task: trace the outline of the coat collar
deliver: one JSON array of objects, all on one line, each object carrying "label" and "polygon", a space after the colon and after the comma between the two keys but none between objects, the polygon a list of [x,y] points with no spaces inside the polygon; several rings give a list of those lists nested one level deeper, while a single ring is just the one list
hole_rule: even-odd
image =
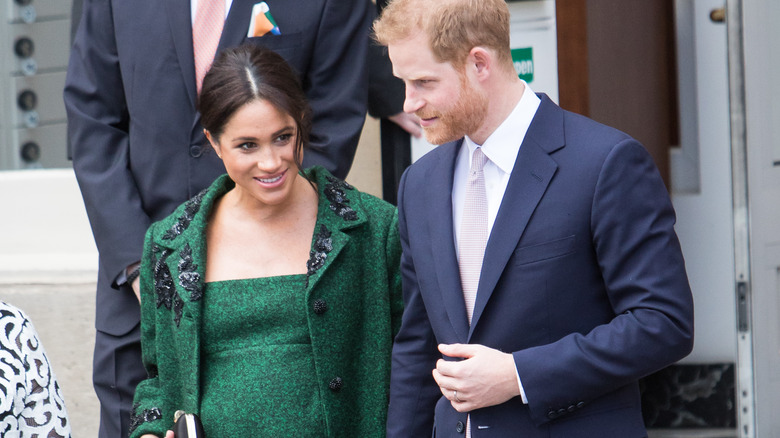
[{"label": "coat collar", "polygon": [[363,207],[359,192],[347,183],[335,177],[322,167],[316,165],[306,173],[317,186],[319,197],[318,212],[307,269],[307,296],[350,240],[348,230],[361,226],[366,222],[367,214]]},{"label": "coat collar", "polygon": [[[326,169],[316,166],[304,171],[317,188],[318,194],[318,213],[313,237],[312,254],[307,267],[310,282],[319,278],[321,272],[337,255],[349,239],[346,232],[350,229],[361,226],[366,222],[367,214],[362,204],[360,193],[347,183],[333,176]],[[192,263],[188,265],[198,274],[198,283],[202,289],[205,272],[206,253],[205,230],[215,202],[236,185],[225,173],[215,180],[210,187],[204,190],[177,208],[175,212],[159,223],[152,237],[154,244],[162,250],[179,253],[184,257],[191,253]],[[314,253],[321,253],[319,257]]]}]

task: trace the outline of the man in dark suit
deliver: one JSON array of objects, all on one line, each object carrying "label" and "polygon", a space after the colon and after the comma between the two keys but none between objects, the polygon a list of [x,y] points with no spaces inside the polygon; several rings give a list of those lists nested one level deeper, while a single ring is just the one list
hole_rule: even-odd
[{"label": "man in dark suit", "polygon": [[[70,60],[64,95],[69,121],[69,134],[74,166],[100,256],[96,317],[97,331],[93,379],[101,405],[100,437],[126,437],[135,384],[146,375],[140,360],[138,301],[130,286],[137,283],[134,269],[141,256],[144,233],[151,223],[168,215],[174,208],[209,185],[224,169],[203,135],[195,105],[197,97],[193,36],[197,5],[210,0],[142,0],[127,2],[108,0],[85,0]],[[366,114],[367,74],[365,63],[372,7],[366,0],[321,0],[287,1],[226,0],[224,4],[224,24],[218,44],[219,49],[247,42],[264,45],[280,53],[299,74],[313,110],[312,147],[305,153],[304,166],[320,164],[338,176],[347,176]],[[254,14],[266,12],[254,18],[279,27],[264,34],[249,26]]]},{"label": "man in dark suit", "polygon": [[401,180],[398,199],[405,312],[393,352],[388,437],[458,437],[645,437],[646,433],[641,414],[638,379],[686,356],[692,348],[693,304],[679,244],[674,231],[675,214],[660,175],[644,147],[625,134],[559,108],[544,95],[535,95],[513,70],[509,42],[509,14],[504,0],[393,0],[374,26],[380,42],[387,44],[394,71],[406,84],[405,111],[419,115],[426,139],[439,146],[410,167]]}]

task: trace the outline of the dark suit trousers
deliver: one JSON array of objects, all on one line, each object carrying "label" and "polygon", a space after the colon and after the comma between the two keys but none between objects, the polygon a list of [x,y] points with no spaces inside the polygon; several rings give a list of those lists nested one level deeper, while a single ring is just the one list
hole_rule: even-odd
[{"label": "dark suit trousers", "polygon": [[129,332],[120,336],[114,336],[98,330],[96,334],[93,362],[93,383],[95,391],[100,401],[100,421],[99,438],[127,438],[134,393],[138,383],[147,377],[141,358],[140,323]]}]

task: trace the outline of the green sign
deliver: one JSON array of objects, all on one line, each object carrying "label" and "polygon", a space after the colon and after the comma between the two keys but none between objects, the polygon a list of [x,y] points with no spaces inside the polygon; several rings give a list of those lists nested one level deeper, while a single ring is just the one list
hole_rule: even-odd
[{"label": "green sign", "polygon": [[531,47],[526,48],[511,49],[512,60],[515,69],[518,74],[519,78],[529,83],[533,82],[534,72],[533,52]]}]

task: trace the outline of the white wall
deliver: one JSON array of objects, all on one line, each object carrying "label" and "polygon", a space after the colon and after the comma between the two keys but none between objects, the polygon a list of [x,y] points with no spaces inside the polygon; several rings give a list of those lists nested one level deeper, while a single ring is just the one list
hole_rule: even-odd
[{"label": "white wall", "polygon": [[72,169],[0,171],[0,205],[2,209],[0,216],[0,283],[27,281],[44,281],[54,275],[61,279],[73,278],[94,280],[98,264],[97,252],[88,222],[83,202]]}]

